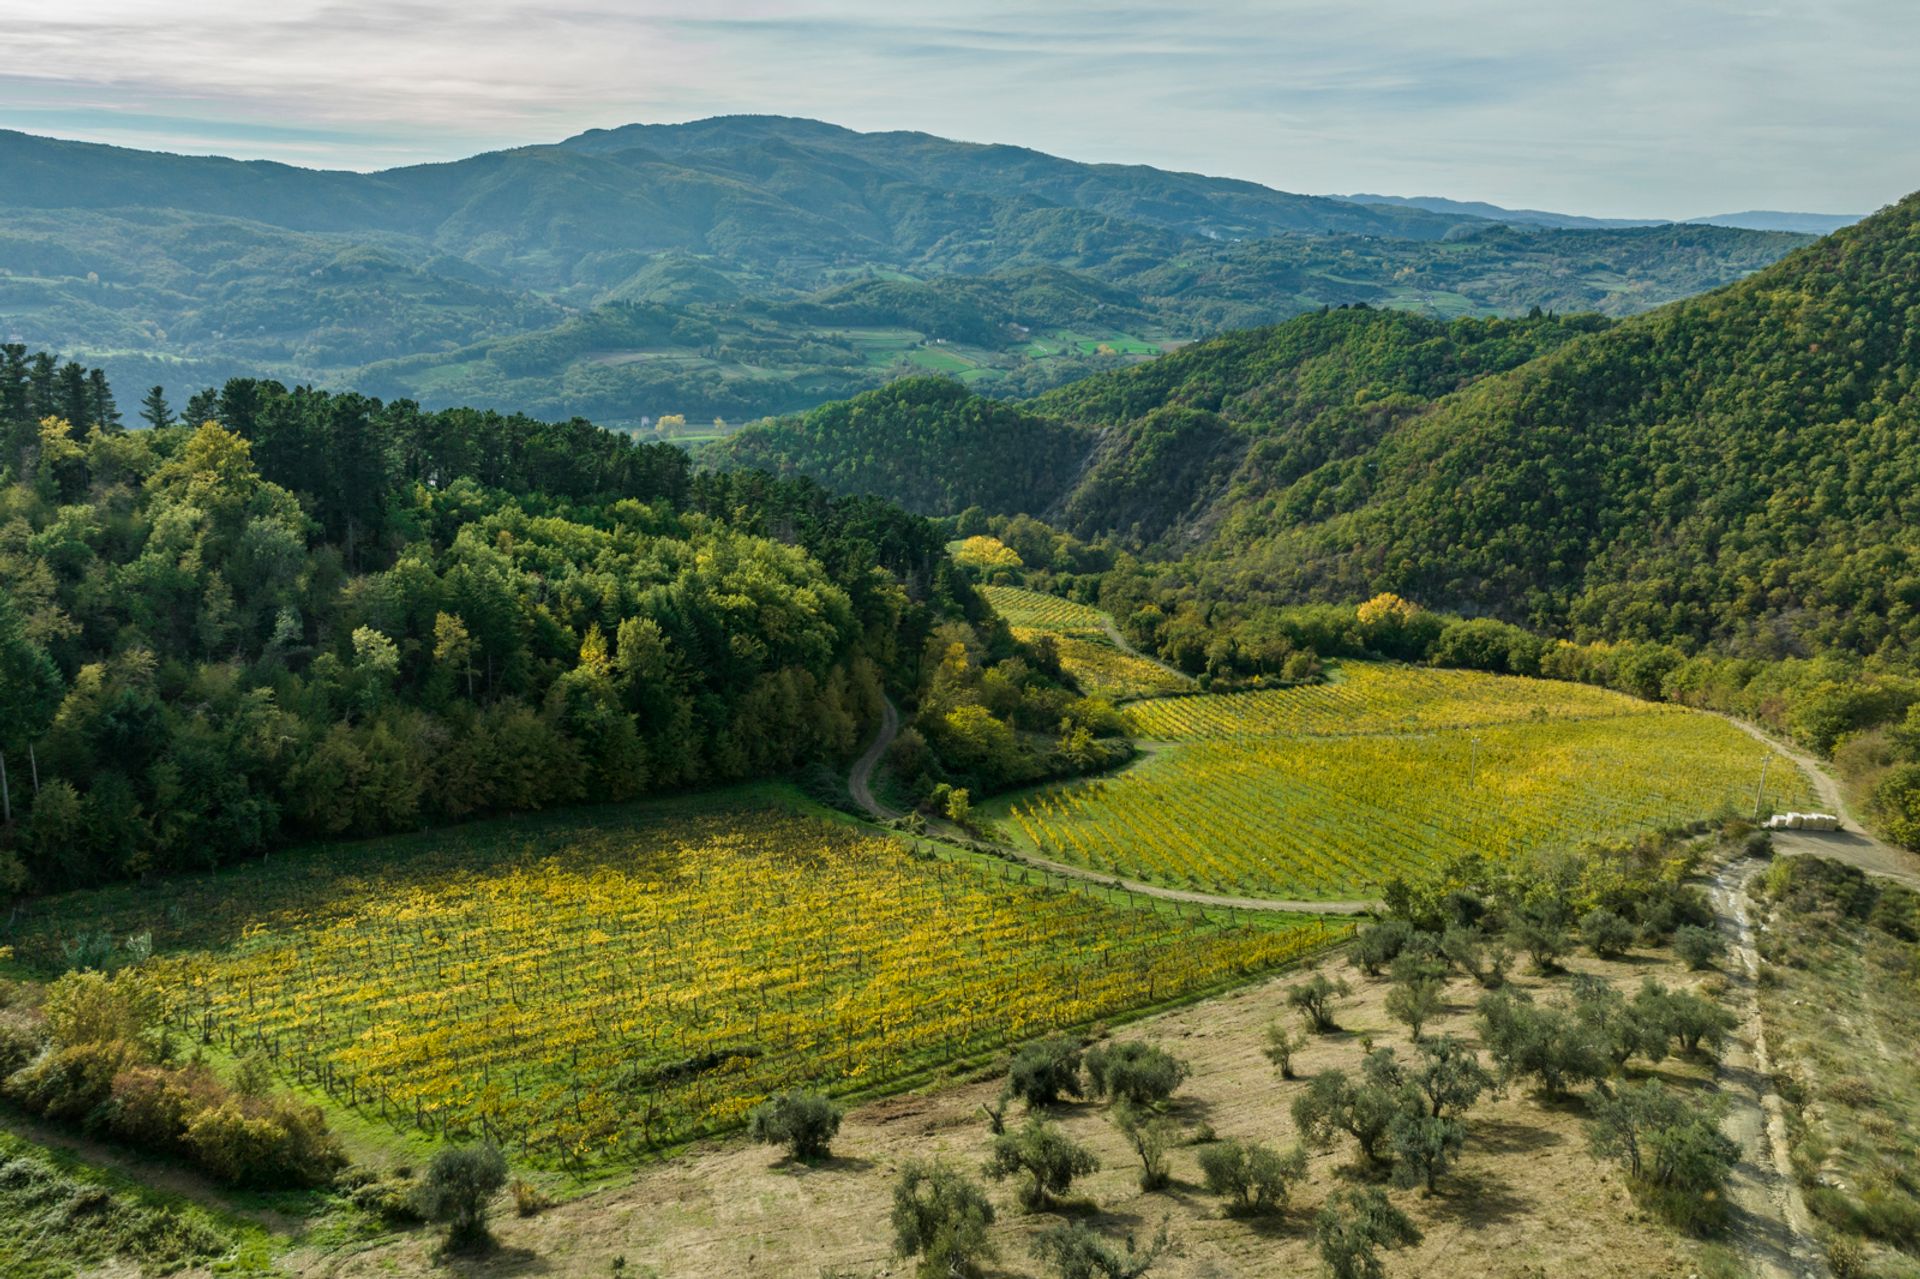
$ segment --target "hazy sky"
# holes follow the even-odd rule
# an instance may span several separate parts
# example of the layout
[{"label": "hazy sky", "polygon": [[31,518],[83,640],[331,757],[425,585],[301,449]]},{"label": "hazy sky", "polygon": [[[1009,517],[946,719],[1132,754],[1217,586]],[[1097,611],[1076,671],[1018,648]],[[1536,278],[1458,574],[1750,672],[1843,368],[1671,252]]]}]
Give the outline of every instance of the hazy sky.
[{"label": "hazy sky", "polygon": [[845,0],[803,4],[753,0],[462,0],[68,0],[7,16],[0,0],[0,127],[145,147],[368,169],[556,139],[590,127],[747,111],[807,115],[863,129],[913,128],[962,139],[1019,143],[1077,159],[1137,162],[1251,179],[1292,191],[1432,194],[1603,215],[1689,216],[1754,208],[1864,213],[1920,186],[1920,1],[1894,0],[1178,0],[1152,5],[983,0]]}]

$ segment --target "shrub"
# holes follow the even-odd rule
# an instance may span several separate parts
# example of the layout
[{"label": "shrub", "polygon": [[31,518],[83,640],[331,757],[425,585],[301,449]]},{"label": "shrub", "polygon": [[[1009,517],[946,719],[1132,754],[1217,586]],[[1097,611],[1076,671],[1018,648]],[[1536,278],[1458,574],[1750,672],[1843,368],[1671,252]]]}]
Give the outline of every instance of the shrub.
[{"label": "shrub", "polygon": [[1137,1250],[1129,1237],[1124,1252],[1117,1251],[1083,1223],[1076,1222],[1058,1225],[1039,1235],[1030,1246],[1035,1259],[1049,1265],[1060,1279],[1136,1279],[1147,1274],[1162,1256],[1172,1251],[1164,1220],[1155,1237],[1144,1250]]},{"label": "shrub", "polygon": [[23,1008],[0,1009],[0,1080],[26,1066],[46,1048],[49,1041],[49,1032],[43,1015],[36,1010]]},{"label": "shrub", "polygon": [[352,1177],[350,1183],[342,1187],[353,1205],[390,1225],[405,1225],[417,1223],[423,1220],[419,1199],[420,1189],[418,1183],[404,1170],[396,1169],[382,1176],[364,1172]]},{"label": "shrub", "polygon": [[345,1156],[318,1107],[304,1106],[284,1098],[256,1102],[230,1097],[213,1107],[196,1112],[188,1122],[183,1143],[196,1161],[216,1177],[234,1186],[256,1189],[324,1186],[346,1165]]},{"label": "shrub", "polygon": [[1394,985],[1385,999],[1385,1010],[1389,1016],[1407,1025],[1411,1039],[1416,1043],[1420,1041],[1424,1025],[1441,1011],[1444,1005],[1440,983],[1431,980],[1421,979]]},{"label": "shrub", "polygon": [[1414,934],[1414,927],[1405,919],[1390,918],[1359,930],[1348,949],[1349,961],[1369,976],[1376,976],[1400,954]]},{"label": "shrub", "polygon": [[1595,1156],[1617,1160],[1645,1201],[1676,1225],[1699,1230],[1715,1225],[1724,1208],[1724,1185],[1739,1156],[1738,1145],[1721,1131],[1720,1120],[1725,1108],[1722,1100],[1682,1096],[1657,1081],[1623,1087],[1611,1096],[1598,1097],[1591,1109],[1589,1140]]},{"label": "shrub", "polygon": [[1286,999],[1289,1006],[1299,1011],[1310,1029],[1316,1033],[1326,1033],[1339,1029],[1333,1011],[1335,1000],[1350,994],[1350,988],[1344,980],[1336,981],[1317,971],[1307,981],[1290,986],[1286,992]]},{"label": "shrub", "polygon": [[160,1023],[162,1006],[159,988],[141,970],[129,968],[110,976],[98,971],[71,972],[49,984],[42,1007],[52,1039],[64,1045],[70,1046],[117,1041],[143,1046]]},{"label": "shrub", "polygon": [[1673,939],[1674,952],[1692,969],[1698,971],[1712,968],[1726,951],[1725,941],[1718,929],[1688,924],[1676,929]]},{"label": "shrub", "polygon": [[6,1094],[27,1109],[51,1120],[74,1123],[87,1119],[110,1099],[114,1077],[141,1058],[135,1047],[123,1040],[78,1042],[49,1050],[6,1080]]},{"label": "shrub", "polygon": [[1591,952],[1601,959],[1613,959],[1622,956],[1631,948],[1636,936],[1636,930],[1630,922],[1610,910],[1596,908],[1583,917],[1580,924],[1581,939]]},{"label": "shrub", "polygon": [[1168,1118],[1139,1110],[1123,1102],[1114,1108],[1112,1115],[1114,1123],[1141,1161],[1142,1169],[1139,1181],[1142,1190],[1150,1192],[1164,1188],[1171,1181],[1165,1152],[1174,1145],[1178,1134],[1175,1125]]},{"label": "shrub", "polygon": [[1021,1204],[1029,1212],[1039,1212],[1050,1206],[1056,1198],[1067,1193],[1075,1179],[1099,1169],[1097,1157],[1072,1141],[1054,1125],[1032,1118],[1019,1132],[1003,1134],[994,1139],[986,1171],[996,1181],[1012,1176],[1025,1177],[1018,1191]]},{"label": "shrub", "polygon": [[1483,997],[1478,1008],[1481,1036],[1505,1083],[1524,1078],[1534,1078],[1549,1097],[1561,1096],[1577,1084],[1599,1080],[1609,1073],[1610,1062],[1600,1041],[1591,1028],[1564,1009],[1545,1007],[1503,991]]},{"label": "shrub", "polygon": [[1376,1187],[1343,1189],[1331,1195],[1314,1221],[1317,1247],[1333,1279],[1384,1279],[1386,1272],[1379,1251],[1420,1242],[1422,1237],[1416,1226]]},{"label": "shrub", "polygon": [[1155,1105],[1165,1102],[1190,1074],[1190,1065],[1160,1047],[1138,1041],[1097,1046],[1085,1054],[1085,1065],[1091,1093],[1096,1098],[1111,1098],[1136,1105]]},{"label": "shrub", "polygon": [[1278,1070],[1283,1081],[1296,1078],[1293,1066],[1293,1056],[1305,1043],[1305,1037],[1288,1030],[1277,1023],[1270,1023],[1266,1029],[1267,1044],[1262,1051]]},{"label": "shrub", "polygon": [[1426,1194],[1433,1194],[1438,1179],[1453,1162],[1465,1141],[1465,1126],[1459,1119],[1404,1109],[1395,1114],[1388,1131],[1388,1145],[1394,1160],[1394,1181],[1403,1187],[1420,1186]]},{"label": "shrub", "polygon": [[1325,1149],[1338,1131],[1353,1137],[1364,1160],[1370,1164],[1382,1163],[1380,1147],[1396,1114],[1405,1107],[1403,1092],[1405,1081],[1389,1049],[1370,1054],[1357,1081],[1338,1069],[1321,1072],[1292,1104],[1292,1116],[1304,1139]]},{"label": "shrub", "polygon": [[1009,1073],[1009,1091],[1030,1107],[1055,1105],[1065,1096],[1081,1096],[1080,1073],[1082,1054],[1079,1044],[1069,1037],[1056,1036],[1026,1044],[1014,1056]]},{"label": "shrub", "polygon": [[193,1116],[217,1103],[225,1095],[211,1069],[196,1063],[181,1070],[142,1064],[121,1071],[112,1082],[110,1098],[97,1117],[113,1138],[156,1153],[185,1149],[185,1134]]},{"label": "shrub", "polygon": [[992,1206],[978,1184],[943,1162],[911,1160],[904,1165],[894,1185],[891,1218],[897,1256],[919,1258],[915,1273],[923,1279],[965,1279],[978,1274],[982,1264],[997,1255],[986,1233],[996,1217]]},{"label": "shrub", "polygon": [[503,1154],[491,1141],[474,1146],[444,1147],[435,1154],[420,1185],[419,1202],[423,1214],[429,1219],[448,1226],[447,1246],[451,1249],[478,1247],[490,1241],[487,1223],[490,1201],[508,1180],[508,1168]]},{"label": "shrub", "polygon": [[755,1107],[749,1114],[749,1135],[753,1140],[769,1144],[785,1145],[793,1159],[814,1160],[826,1156],[842,1122],[843,1110],[826,1098],[813,1093],[791,1092],[775,1097]]},{"label": "shrub", "polygon": [[1199,1162],[1208,1191],[1230,1199],[1225,1209],[1230,1216],[1265,1215],[1279,1211],[1286,1203],[1292,1184],[1305,1175],[1308,1160],[1304,1148],[1296,1147],[1284,1156],[1262,1144],[1228,1140],[1200,1151]]}]

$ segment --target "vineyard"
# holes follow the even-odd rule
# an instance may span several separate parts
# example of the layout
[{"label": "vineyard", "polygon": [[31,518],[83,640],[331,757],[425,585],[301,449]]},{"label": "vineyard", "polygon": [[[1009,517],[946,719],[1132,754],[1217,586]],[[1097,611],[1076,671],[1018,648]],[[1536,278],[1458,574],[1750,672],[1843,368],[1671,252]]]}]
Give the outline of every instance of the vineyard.
[{"label": "vineyard", "polygon": [[145,898],[90,894],[101,910],[55,902],[18,937],[24,957],[47,956],[67,923],[91,918],[114,930],[157,919],[155,968],[173,993],[175,1023],[194,1038],[267,1053],[280,1071],[386,1122],[454,1138],[491,1135],[533,1162],[577,1168],[613,1162],[731,1126],[772,1091],[801,1084],[844,1095],[900,1082],[1056,1027],[1111,1018],[1282,965],[1337,934],[1319,926],[1244,924],[1109,902],[1086,893],[1027,882],[1034,872],[919,856],[897,841],[787,811],[748,811],[545,827],[545,836],[476,843],[475,831],[406,841],[410,851],[383,859],[367,848],[306,854],[291,871],[160,885]]},{"label": "vineyard", "polygon": [[[1362,898],[1376,894],[1387,879],[1451,854],[1474,850],[1503,856],[1628,836],[1639,830],[1752,809],[1766,749],[1723,720],[1565,684],[1350,664],[1341,683],[1309,689],[1151,701],[1133,708],[1143,733],[1173,740],[1153,747],[1142,762],[1112,778],[1059,785],[997,805],[991,812],[1016,839],[1047,856],[1142,881],[1187,888],[1292,898]],[[1767,803],[1781,809],[1812,803],[1812,793],[1796,769],[1778,765],[1769,772]]]},{"label": "vineyard", "polygon": [[1192,682],[1153,662],[1118,649],[1103,639],[1088,639],[1077,635],[1016,626],[1012,631],[1019,640],[1030,642],[1043,635],[1051,635],[1063,669],[1086,694],[1115,700],[1157,697],[1192,690]]},{"label": "vineyard", "polygon": [[1388,733],[1485,726],[1513,722],[1638,715],[1685,717],[1682,709],[1576,683],[1467,671],[1418,668],[1371,663],[1342,663],[1325,684],[1159,701],[1133,708],[1141,736],[1172,740],[1202,740],[1252,736]]},{"label": "vineyard", "polygon": [[983,586],[981,592],[993,609],[1012,627],[1068,634],[1096,636],[1104,633],[1105,615],[1095,608],[1055,596],[1013,587]]}]

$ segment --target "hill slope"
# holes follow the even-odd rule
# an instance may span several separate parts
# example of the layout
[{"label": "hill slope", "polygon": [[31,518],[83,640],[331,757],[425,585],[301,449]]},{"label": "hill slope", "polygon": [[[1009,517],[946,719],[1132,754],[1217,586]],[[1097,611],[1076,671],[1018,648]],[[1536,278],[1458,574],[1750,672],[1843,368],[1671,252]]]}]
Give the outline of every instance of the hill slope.
[{"label": "hill slope", "polygon": [[176,398],[237,373],[318,382],[439,405],[466,403],[631,424],[666,415],[739,418],[803,409],[914,373],[951,372],[999,395],[1026,394],[1231,327],[1270,322],[1324,305],[1365,301],[1446,315],[1582,308],[1627,313],[1739,277],[1790,250],[1797,237],[1733,230],[1515,234],[1470,215],[1360,205],[1140,166],[1084,165],[1018,148],[979,146],[914,134],[869,134],[779,117],[733,117],[672,126],[632,126],[453,162],[363,174],[143,152],[0,132],[0,337],[89,357],[125,386],[163,382]]},{"label": "hill slope", "polygon": [[[1149,550],[1194,557],[1184,573],[1208,599],[1356,598],[1391,589],[1435,605],[1598,636],[1716,641],[1755,653],[1902,648],[1919,638],[1920,403],[1920,197],[1912,198],[1721,291],[1626,321],[1463,321],[1450,326],[1388,312],[1338,311],[1198,345],[1154,363],[1064,387],[1031,403],[1037,414],[1097,432],[1100,443],[1079,475],[1031,506],[1084,536],[1116,534]],[[831,449],[799,471],[832,476]]]}]

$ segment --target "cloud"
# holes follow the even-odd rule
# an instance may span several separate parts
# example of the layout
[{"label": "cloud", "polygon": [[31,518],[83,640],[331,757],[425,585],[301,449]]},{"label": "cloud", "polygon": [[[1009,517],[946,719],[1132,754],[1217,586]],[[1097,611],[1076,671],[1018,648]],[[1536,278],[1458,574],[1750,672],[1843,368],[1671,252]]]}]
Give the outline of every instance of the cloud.
[{"label": "cloud", "polygon": [[1747,206],[1869,210],[1920,184],[1920,8],[1905,0],[1507,0],[1195,0],[1161,6],[902,0],[635,0],[631,3],[419,0],[387,5],[358,0],[75,0],[8,30],[0,125],[97,140],[370,169],[554,139],[590,127],[746,111],[816,116],[859,128],[912,128],[975,140],[1014,142],[1082,159],[1148,163],[1254,179],[1292,190],[1441,194],[1594,213],[1691,215]]}]

